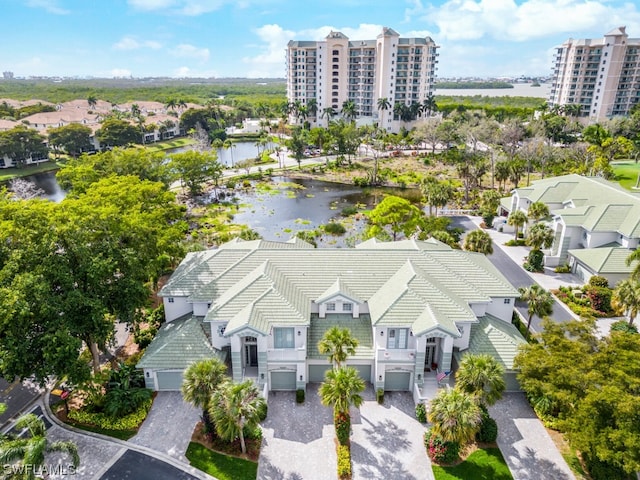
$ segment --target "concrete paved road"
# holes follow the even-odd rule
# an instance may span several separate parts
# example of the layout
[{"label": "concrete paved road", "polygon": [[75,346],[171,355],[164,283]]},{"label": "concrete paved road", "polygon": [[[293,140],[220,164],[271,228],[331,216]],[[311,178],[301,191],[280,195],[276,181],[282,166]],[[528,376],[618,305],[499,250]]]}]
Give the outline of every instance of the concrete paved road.
[{"label": "concrete paved road", "polygon": [[[496,245],[494,241],[494,254],[486,256],[515,288],[526,287],[530,286],[536,283],[527,273],[524,269],[510,258],[502,249],[500,245]],[[553,313],[551,317],[554,321],[562,323],[574,319],[559,302],[554,299]],[[467,216],[457,216],[452,218],[452,226],[464,228],[467,232],[478,228]],[[542,332],[542,319],[536,315],[532,318],[531,330],[537,333]],[[516,308],[524,318],[528,318],[527,307],[526,302],[516,301]]]},{"label": "concrete paved road", "polygon": [[527,401],[524,393],[506,393],[501,400],[489,409],[490,414],[496,421],[498,425],[498,435],[497,442],[515,480],[573,480],[575,477],[541,422],[537,417]]},{"label": "concrete paved road", "polygon": [[100,480],[158,480],[162,479],[181,480],[197,480],[197,477],[191,475],[168,464],[157,459],[132,450],[126,450],[120,457],[108,470],[105,474],[100,477]]},{"label": "concrete paved road", "polygon": [[12,420],[16,420],[21,414],[25,413],[29,406],[35,402],[42,395],[42,390],[36,385],[28,381],[22,382],[17,381],[10,382],[3,378],[0,378],[0,402],[6,404],[7,409],[0,417],[0,429],[4,429]]}]

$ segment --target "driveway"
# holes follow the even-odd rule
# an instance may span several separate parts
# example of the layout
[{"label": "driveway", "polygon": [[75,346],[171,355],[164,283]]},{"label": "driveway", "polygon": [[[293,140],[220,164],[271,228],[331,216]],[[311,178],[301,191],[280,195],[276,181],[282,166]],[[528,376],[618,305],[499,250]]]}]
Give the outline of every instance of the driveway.
[{"label": "driveway", "polygon": [[[264,437],[257,476],[258,480],[333,480],[337,478],[336,468],[335,435],[331,409],[321,405],[317,392],[319,384],[309,384],[307,390],[305,402],[301,405],[295,404],[295,392],[270,392],[268,418],[263,424]],[[359,410],[352,409],[352,429],[351,444],[353,479],[433,479],[431,466],[422,443],[422,438],[425,428],[415,419],[413,400],[409,392],[386,393],[384,405],[377,405],[373,388],[369,385],[363,396],[365,401]]]},{"label": "driveway", "polygon": [[136,435],[129,440],[130,442],[168,455],[183,462],[189,463],[184,455],[191,439],[196,423],[200,420],[201,411],[184,401],[180,392],[158,392],[149,414]]},{"label": "driveway", "polygon": [[499,434],[497,441],[499,447],[508,465],[515,480],[537,480],[541,478],[551,480],[569,480],[575,477],[541,422],[537,417],[527,401],[524,393],[506,393],[501,400],[489,409],[491,416],[497,421]]}]

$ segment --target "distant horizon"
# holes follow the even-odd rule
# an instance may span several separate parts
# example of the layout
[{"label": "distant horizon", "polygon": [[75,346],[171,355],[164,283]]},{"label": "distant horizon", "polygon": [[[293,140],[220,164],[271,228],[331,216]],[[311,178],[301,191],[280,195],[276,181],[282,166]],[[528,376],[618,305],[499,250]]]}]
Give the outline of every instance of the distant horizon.
[{"label": "distant horizon", "polygon": [[625,25],[630,37],[640,37],[640,10],[636,3],[623,0],[394,0],[377,0],[373,6],[368,0],[326,0],[321,3],[284,0],[126,0],[107,2],[87,2],[83,0],[14,0],[3,5],[4,33],[13,46],[0,50],[0,71],[12,71],[16,77],[122,78],[282,78],[286,76],[285,51],[289,40],[322,40],[331,30],[340,31],[353,40],[375,39],[384,26],[393,28],[403,37],[431,37],[440,47],[437,77],[516,78],[522,76],[544,77],[551,74],[554,48],[571,38],[602,38],[607,31]]}]

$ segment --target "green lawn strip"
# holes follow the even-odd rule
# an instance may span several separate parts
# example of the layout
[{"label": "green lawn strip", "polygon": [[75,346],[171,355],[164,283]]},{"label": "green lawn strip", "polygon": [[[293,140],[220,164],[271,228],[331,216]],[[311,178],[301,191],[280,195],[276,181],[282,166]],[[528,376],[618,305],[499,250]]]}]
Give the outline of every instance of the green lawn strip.
[{"label": "green lawn strip", "polygon": [[474,451],[464,462],[454,466],[448,467],[433,466],[434,475],[436,480],[514,480],[499,449],[497,448],[485,448]]},{"label": "green lawn strip", "polygon": [[98,427],[67,421],[68,424],[76,428],[87,431],[104,435],[108,436],[122,440],[127,440],[137,434],[137,430],[112,430],[102,429]]},{"label": "green lawn strip", "polygon": [[638,164],[631,160],[630,160],[628,161],[624,161],[612,163],[611,165],[618,181],[623,188],[630,189],[636,185],[640,171],[640,161]]},{"label": "green lawn strip", "polygon": [[144,148],[151,152],[156,152],[176,148],[181,147],[195,143],[193,139],[189,138],[180,138],[178,139],[158,142],[153,144],[146,145]]},{"label": "green lawn strip", "polygon": [[185,454],[191,465],[206,473],[215,477],[220,480],[256,480],[258,464],[254,462],[231,456],[224,455],[210,450],[198,443],[191,442]]},{"label": "green lawn strip", "polygon": [[49,161],[34,165],[30,165],[17,168],[13,167],[5,169],[0,169],[0,182],[8,181],[14,178],[22,177],[45,172],[57,170],[61,167],[60,163]]}]

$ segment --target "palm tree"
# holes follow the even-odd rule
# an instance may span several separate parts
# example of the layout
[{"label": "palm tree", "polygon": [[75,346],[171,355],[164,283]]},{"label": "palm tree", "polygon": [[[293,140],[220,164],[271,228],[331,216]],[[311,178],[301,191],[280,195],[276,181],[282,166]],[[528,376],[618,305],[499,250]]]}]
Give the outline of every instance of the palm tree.
[{"label": "palm tree", "polygon": [[363,401],[361,394],[365,389],[365,384],[355,368],[351,367],[344,367],[337,369],[333,369],[327,372],[325,380],[320,386],[319,393],[323,405],[332,407],[334,412],[334,423],[338,439],[341,444],[346,444],[348,440],[350,428],[350,415],[349,411],[351,406],[358,408],[362,405]]},{"label": "palm tree", "polygon": [[348,122],[352,121],[355,117],[357,108],[355,102],[352,100],[346,100],[342,105],[342,110],[341,112],[342,114]]},{"label": "palm tree", "polygon": [[543,218],[547,217],[550,213],[549,208],[545,203],[537,201],[531,204],[528,209],[527,214],[528,219],[536,222]]},{"label": "palm tree", "polygon": [[80,462],[77,447],[72,441],[63,441],[49,442],[46,436],[46,428],[43,420],[32,414],[27,414],[18,419],[15,426],[18,431],[25,429],[29,432],[29,438],[20,438],[3,442],[0,448],[0,463],[4,465],[13,463],[17,461],[25,467],[26,478],[30,480],[36,478],[35,474],[44,464],[46,454],[52,452],[62,452],[68,454],[71,458],[73,466],[77,468]]},{"label": "palm tree", "polygon": [[231,167],[235,166],[234,165],[233,150],[236,146],[235,143],[231,140],[230,139],[226,139],[223,143],[223,148],[226,150],[230,150],[231,158]]},{"label": "palm tree", "polygon": [[640,280],[640,249],[637,249],[629,255],[626,260],[626,265],[629,266],[634,262],[637,262],[631,274],[631,278],[635,280]]},{"label": "palm tree", "polygon": [[627,279],[619,283],[613,291],[612,300],[612,304],[615,308],[623,310],[626,315],[627,313],[629,320],[629,325],[633,325],[634,321],[640,312],[640,283],[632,279]]},{"label": "palm tree", "polygon": [[87,97],[87,101],[89,108],[94,109],[97,105],[98,98],[94,95],[90,95]]},{"label": "palm tree", "polygon": [[507,220],[508,225],[511,225],[515,227],[515,238],[517,239],[521,227],[525,225],[528,219],[525,213],[520,210],[516,210],[510,214]]},{"label": "palm tree", "polygon": [[260,412],[265,408],[265,400],[260,395],[257,387],[250,379],[240,383],[224,382],[214,392],[209,412],[216,426],[216,431],[221,438],[232,441],[239,437],[240,439],[242,453],[246,453],[246,448],[244,436],[244,428],[247,427],[252,429],[258,426],[260,419]]},{"label": "palm tree", "polygon": [[321,118],[326,118],[327,120],[327,128],[329,124],[329,123],[334,116],[336,115],[336,111],[331,107],[327,107],[323,109],[321,114]]},{"label": "palm tree", "polygon": [[543,223],[539,223],[527,230],[526,244],[530,246],[535,250],[539,250],[542,248],[549,248],[553,244],[554,236],[554,231],[550,227]]},{"label": "palm tree", "polygon": [[433,93],[429,93],[425,99],[423,103],[423,111],[428,114],[426,116],[430,117],[432,113],[438,110],[436,102],[435,97]]},{"label": "palm tree", "polygon": [[377,108],[381,113],[380,128],[382,128],[385,132],[387,131],[386,127],[384,123],[384,117],[383,113],[387,110],[391,108],[391,103],[387,97],[382,97],[377,99]]},{"label": "palm tree", "polygon": [[456,383],[456,387],[477,397],[482,405],[488,406],[492,405],[501,398],[506,388],[504,377],[504,369],[502,365],[498,363],[493,356],[486,354],[467,354],[463,356],[455,376]]},{"label": "palm tree", "polygon": [[462,445],[467,443],[473,439],[480,426],[482,418],[482,413],[481,409],[473,396],[459,389],[455,388],[450,390],[441,390],[438,394],[431,402],[428,418],[433,425],[432,432],[446,442],[453,442]]},{"label": "palm tree", "polygon": [[191,364],[185,371],[181,390],[184,400],[203,410],[203,417],[206,417],[211,402],[212,396],[215,391],[226,379],[227,368],[221,361],[216,358],[211,358],[198,361]]},{"label": "palm tree", "polygon": [[166,101],[165,105],[166,109],[176,110],[174,109],[177,107],[177,103],[176,99],[172,98],[170,98]]},{"label": "palm tree", "polygon": [[466,250],[481,253],[487,255],[493,254],[493,246],[491,237],[488,233],[481,230],[474,230],[466,236],[464,240],[463,247]]},{"label": "palm tree", "polygon": [[429,215],[432,215],[432,207],[435,207],[435,215],[437,216],[438,207],[444,207],[453,197],[454,191],[449,182],[440,181],[433,177],[426,177],[422,182],[420,186],[422,194],[424,195],[426,203],[429,205]]},{"label": "palm tree", "polygon": [[133,117],[140,117],[141,115],[141,110],[138,104],[134,103],[133,105],[132,103],[130,110],[132,118]]},{"label": "palm tree", "polygon": [[334,369],[340,369],[342,364],[349,355],[354,355],[357,347],[359,343],[357,339],[353,337],[350,330],[346,328],[342,329],[335,326],[326,331],[318,345],[319,352],[322,354],[328,354],[328,360],[334,365]]},{"label": "palm tree", "polygon": [[307,102],[307,107],[309,115],[309,116],[314,118],[315,120],[318,111],[318,107],[317,100],[312,98],[308,101]]},{"label": "palm tree", "polygon": [[534,315],[541,317],[547,316],[553,314],[553,305],[554,301],[550,293],[545,290],[537,284],[534,284],[529,287],[519,287],[520,299],[527,302],[528,306],[527,310],[528,314],[527,329],[527,334],[529,334],[531,322]]}]

